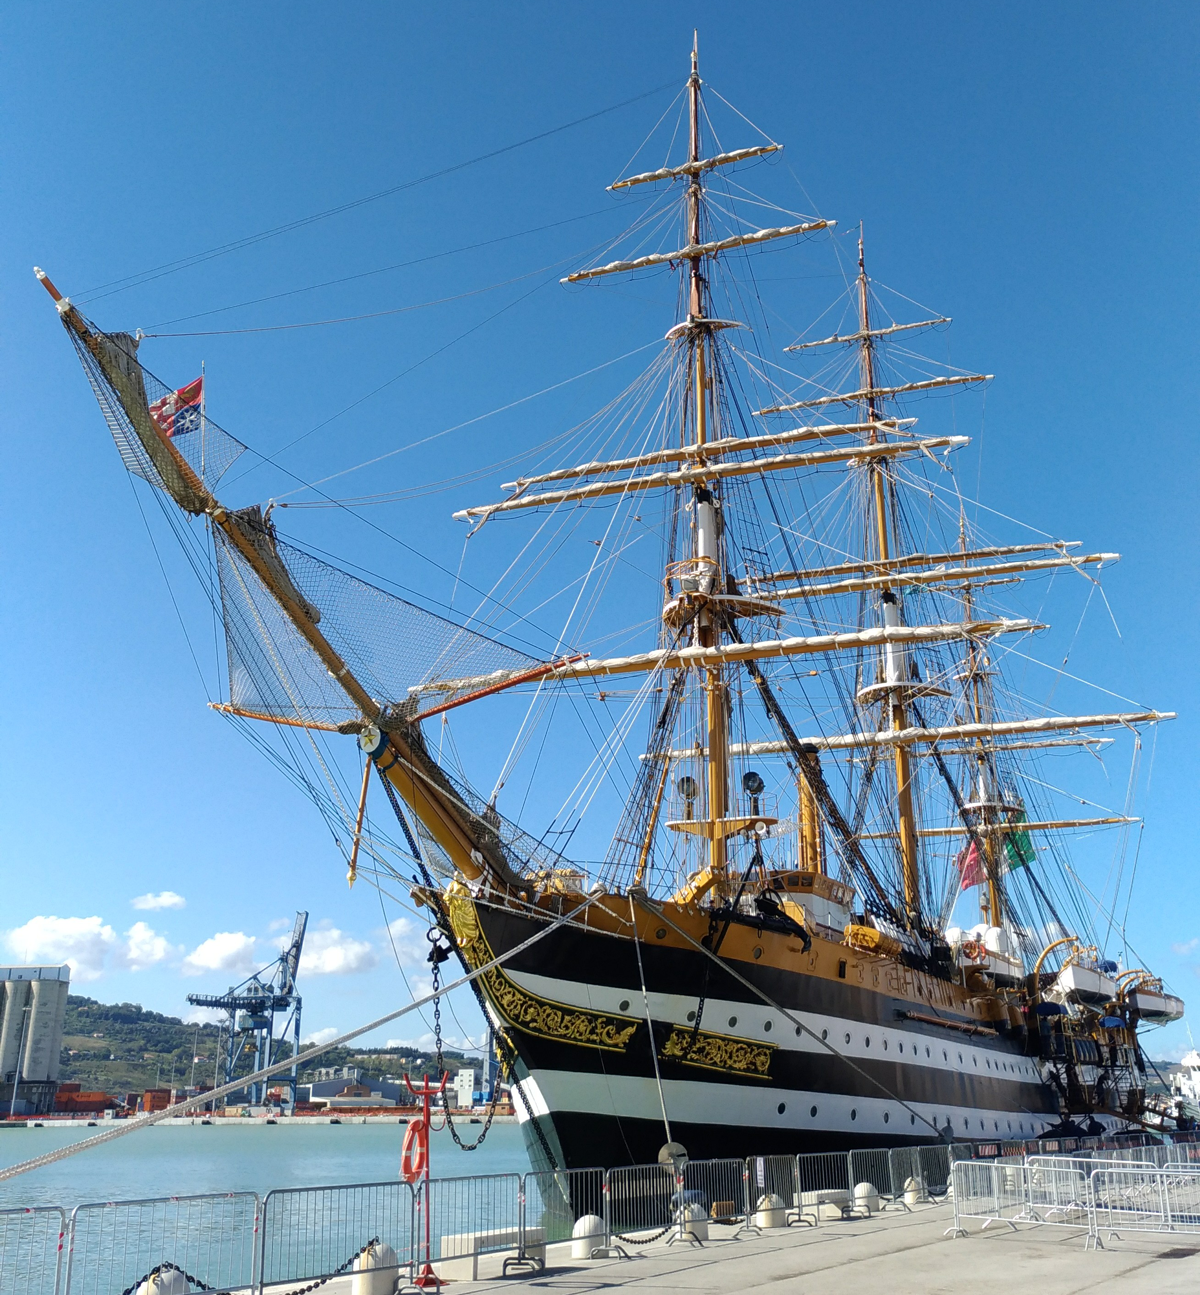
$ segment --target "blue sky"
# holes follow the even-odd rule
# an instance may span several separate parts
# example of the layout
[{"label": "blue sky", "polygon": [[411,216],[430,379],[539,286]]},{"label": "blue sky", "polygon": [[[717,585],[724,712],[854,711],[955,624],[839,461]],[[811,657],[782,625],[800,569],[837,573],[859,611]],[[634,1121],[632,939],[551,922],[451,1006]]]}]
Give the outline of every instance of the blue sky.
[{"label": "blue sky", "polygon": [[[867,227],[873,273],[954,320],[953,361],[998,375],[987,396],[982,499],[993,508],[1125,557],[1104,579],[1120,638],[1096,618],[1071,667],[1123,695],[1181,716],[1160,731],[1138,804],[1147,817],[1130,938],[1183,995],[1199,990],[1200,908],[1195,882],[1197,640],[1195,371],[1196,19],[1193,5],[712,5],[299,5],[282,7],[174,6],[147,11],[57,3],[6,10],[3,22],[2,297],[4,623],[0,654],[5,690],[1,921],[11,959],[74,957],[80,991],[180,1013],[188,989],[217,990],[268,956],[298,906],[312,911],[313,933],[303,986],[310,1029],[344,1029],[393,1007],[407,995],[384,925],[403,916],[364,885],[348,893],[341,860],[310,804],[205,704],[213,648],[195,665],[158,558],[190,635],[211,638],[211,625],[152,503],[130,488],[71,350],[29,269],[38,263],[104,327],[169,331],[264,327],[460,297],[441,306],[328,328],[146,341],[142,359],[180,385],[207,365],[211,416],[309,481],[569,379],[659,337],[673,307],[661,290],[586,295],[559,289],[553,267],[617,235],[630,215],[604,193],[683,81],[693,25],[700,27],[702,72],[718,91],[785,145],[789,184],[802,183],[808,209]],[[645,359],[624,362],[348,480],[345,493],[420,485],[539,441],[619,390]],[[388,511],[389,540],[304,513],[304,534],[433,599],[447,602],[463,539],[449,511],[477,499],[439,494]],[[337,207],[646,94],[640,101],[493,159],[118,292],[88,290]],[[409,978],[421,978],[419,929],[394,929]],[[816,280],[796,282],[798,318],[826,292]],[[1179,1050],[1180,1028],[1153,1048]]]}]

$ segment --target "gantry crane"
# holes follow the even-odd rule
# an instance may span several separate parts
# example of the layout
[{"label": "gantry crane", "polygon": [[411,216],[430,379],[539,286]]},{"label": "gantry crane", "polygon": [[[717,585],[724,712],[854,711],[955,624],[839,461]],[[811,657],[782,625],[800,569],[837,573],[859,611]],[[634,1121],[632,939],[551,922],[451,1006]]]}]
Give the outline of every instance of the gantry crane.
[{"label": "gantry crane", "polygon": [[[294,1057],[299,1053],[302,999],[296,989],[296,977],[308,919],[308,912],[298,912],[290,941],[277,959],[222,995],[188,994],[187,999],[191,1005],[217,1009],[227,1013],[224,1083],[233,1083],[235,1067],[253,1038],[254,1045],[254,1072],[272,1064],[276,1042],[283,1042],[291,1028]],[[250,1105],[260,1104],[265,1096],[265,1082],[247,1086]],[[294,1109],[298,1068],[294,1063],[290,1073],[290,1101]],[[285,1016],[282,1029],[276,1037],[275,1022],[277,1015]]]}]

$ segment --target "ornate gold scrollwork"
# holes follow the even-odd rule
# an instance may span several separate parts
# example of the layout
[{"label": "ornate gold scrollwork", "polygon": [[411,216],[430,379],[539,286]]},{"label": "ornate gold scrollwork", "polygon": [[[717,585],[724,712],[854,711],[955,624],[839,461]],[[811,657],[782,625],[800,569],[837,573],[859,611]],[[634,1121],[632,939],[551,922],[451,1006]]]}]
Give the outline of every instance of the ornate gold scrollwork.
[{"label": "ornate gold scrollwork", "polygon": [[[539,1037],[607,1051],[623,1052],[641,1022],[624,1017],[607,1015],[542,998],[517,984],[498,966],[478,978],[486,996],[504,1020],[514,1027]],[[480,927],[473,903],[468,896],[451,893],[448,897],[449,914],[455,937],[468,964],[474,969],[492,960],[494,955]]]},{"label": "ornate gold scrollwork", "polygon": [[698,1033],[693,1044],[693,1030],[675,1026],[659,1054],[662,1060],[675,1060],[687,1065],[764,1079],[769,1078],[770,1062],[775,1046],[702,1031]]}]

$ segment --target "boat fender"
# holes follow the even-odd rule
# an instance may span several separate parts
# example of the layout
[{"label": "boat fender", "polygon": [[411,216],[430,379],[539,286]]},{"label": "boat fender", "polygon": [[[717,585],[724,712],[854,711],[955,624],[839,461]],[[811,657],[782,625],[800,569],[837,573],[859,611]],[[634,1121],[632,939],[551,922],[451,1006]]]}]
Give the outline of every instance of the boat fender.
[{"label": "boat fender", "polygon": [[408,1124],[402,1148],[400,1175],[409,1184],[414,1183],[423,1176],[428,1164],[429,1155],[427,1126],[424,1118],[416,1117]]}]

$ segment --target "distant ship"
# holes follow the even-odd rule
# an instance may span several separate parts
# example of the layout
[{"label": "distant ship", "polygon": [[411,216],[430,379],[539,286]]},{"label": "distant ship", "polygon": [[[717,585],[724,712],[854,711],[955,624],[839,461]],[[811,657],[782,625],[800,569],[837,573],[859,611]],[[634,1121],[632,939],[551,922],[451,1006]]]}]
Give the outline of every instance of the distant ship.
[{"label": "distant ship", "polygon": [[[1147,969],[1121,968],[1097,946],[1061,834],[1133,822],[1128,813],[1064,818],[1044,811],[1038,753],[1095,752],[1102,729],[1126,733],[1173,716],[1154,711],[1090,714],[1022,713],[1003,645],[1043,627],[989,610],[991,596],[1041,572],[1092,572],[1117,556],[1054,540],[999,544],[976,533],[950,482],[948,457],[966,437],[918,434],[909,411],[923,395],[989,381],[914,355],[913,336],[950,320],[883,318],[859,236],[840,331],[769,351],[769,323],[739,317],[755,296],[749,248],[795,246],[835,224],[812,216],[751,229],[731,213],[740,189],[725,176],[780,149],[774,141],[705,154],[705,94],[694,47],[681,115],[686,156],[610,187],[658,186],[658,223],[642,218],[621,258],[568,275],[568,284],[659,269],[679,275],[679,311],[641,385],[557,445],[562,458],[505,486],[505,497],[454,514],[475,527],[602,516],[609,537],[635,522],[656,532],[661,567],[627,622],[653,618],[639,649],[616,657],[580,648],[540,658],[486,629],[429,613],[279,537],[269,507],[226,507],[213,492],[243,446],[140,364],[137,338],[99,331],[42,273],[127,465],[203,524],[179,528],[187,545],[206,532],[228,647],[227,713],[328,741],[356,740],[387,789],[412,861],[372,866],[419,873],[411,891],[466,968],[480,969],[565,917],[546,937],[487,971],[475,982],[513,1080],[513,1096],[535,1164],[568,1167],[646,1162],[674,1140],[694,1158],[1036,1136],[1049,1130],[1138,1125],[1147,1089],[1138,1026],[1178,1019],[1184,1007]],[[604,863],[583,867],[511,820],[449,764],[430,722],[512,690],[578,699],[597,683],[633,699],[578,760],[595,780],[612,772],[636,722],[647,724]],[[553,531],[523,533],[522,570],[536,577]],[[321,792],[354,833],[354,869],[364,814]],[[972,923],[950,921],[963,895],[978,895]],[[549,704],[529,722],[569,723]]]}]

